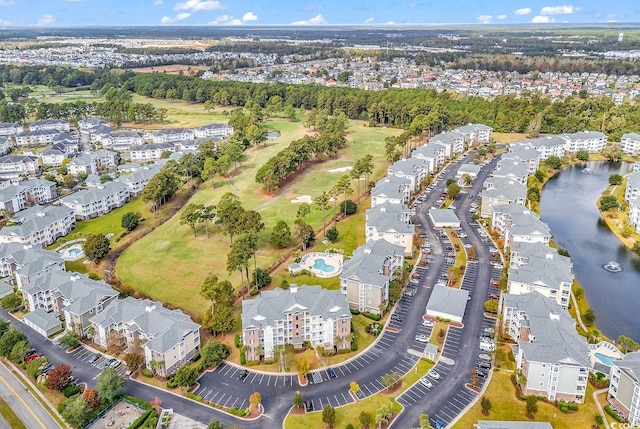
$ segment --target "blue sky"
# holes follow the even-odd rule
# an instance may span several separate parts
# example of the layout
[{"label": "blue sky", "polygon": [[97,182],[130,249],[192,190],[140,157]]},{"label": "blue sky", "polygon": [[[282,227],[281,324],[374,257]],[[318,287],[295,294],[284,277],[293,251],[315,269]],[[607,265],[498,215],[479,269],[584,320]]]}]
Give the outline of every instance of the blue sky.
[{"label": "blue sky", "polygon": [[640,2],[629,0],[587,0],[560,2],[541,0],[456,0],[450,1],[434,0],[253,0],[0,0],[0,26],[161,25],[263,25],[390,24],[473,23],[495,24],[640,22]]}]

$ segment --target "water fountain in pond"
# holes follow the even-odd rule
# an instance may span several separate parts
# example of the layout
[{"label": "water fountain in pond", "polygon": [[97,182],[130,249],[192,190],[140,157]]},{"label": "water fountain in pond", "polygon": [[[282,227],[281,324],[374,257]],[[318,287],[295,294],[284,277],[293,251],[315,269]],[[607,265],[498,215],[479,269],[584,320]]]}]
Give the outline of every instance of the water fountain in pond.
[{"label": "water fountain in pond", "polygon": [[604,269],[610,272],[614,273],[622,271],[622,269],[619,263],[615,261],[610,261],[603,265]]}]

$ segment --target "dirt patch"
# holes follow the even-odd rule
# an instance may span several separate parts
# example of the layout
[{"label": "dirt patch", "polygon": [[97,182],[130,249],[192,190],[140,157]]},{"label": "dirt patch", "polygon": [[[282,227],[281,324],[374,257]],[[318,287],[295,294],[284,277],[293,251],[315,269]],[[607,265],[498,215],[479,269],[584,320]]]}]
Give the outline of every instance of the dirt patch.
[{"label": "dirt patch", "polygon": [[290,411],[289,414],[292,415],[301,415],[306,413],[305,409],[306,408],[302,407],[293,406]]},{"label": "dirt patch", "polygon": [[132,71],[136,73],[163,73],[176,75],[182,73],[186,75],[190,75],[193,71],[194,75],[197,71],[202,70],[206,71],[210,68],[207,66],[189,65],[177,64],[172,64],[168,65],[163,65],[148,67],[133,68]]},{"label": "dirt patch", "polygon": [[396,392],[400,389],[402,385],[402,381],[399,381],[394,385],[382,391],[387,394],[391,394]]},{"label": "dirt patch", "polygon": [[102,417],[87,428],[94,429],[128,427],[143,413],[143,411],[123,401],[119,401]]}]

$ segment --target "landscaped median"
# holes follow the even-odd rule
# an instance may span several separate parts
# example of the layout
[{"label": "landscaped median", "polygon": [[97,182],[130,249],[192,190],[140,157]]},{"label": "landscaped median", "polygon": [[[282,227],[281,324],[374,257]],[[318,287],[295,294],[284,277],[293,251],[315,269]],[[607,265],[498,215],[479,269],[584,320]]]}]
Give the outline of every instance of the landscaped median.
[{"label": "landscaped median", "polygon": [[[392,412],[394,417],[398,415],[403,409],[402,405],[396,402],[396,398],[418,381],[422,377],[434,366],[434,363],[426,359],[420,359],[414,368],[410,370],[405,375],[399,382],[388,391],[383,391],[367,398],[350,404],[335,408],[335,420],[334,427],[343,427],[350,424],[357,428],[362,426],[360,419],[361,414],[364,413],[369,416],[371,423],[370,427],[373,427],[376,411],[382,407],[387,406]],[[322,410],[310,413],[301,414],[290,412],[285,421],[284,425],[285,429],[301,429],[321,427],[326,426],[322,419]]]}]

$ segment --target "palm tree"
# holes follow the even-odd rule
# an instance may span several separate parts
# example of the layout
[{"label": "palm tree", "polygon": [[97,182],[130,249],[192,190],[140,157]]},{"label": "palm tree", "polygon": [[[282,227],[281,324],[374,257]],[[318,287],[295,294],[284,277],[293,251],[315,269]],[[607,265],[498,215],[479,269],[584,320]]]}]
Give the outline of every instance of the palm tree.
[{"label": "palm tree", "polygon": [[346,203],[347,197],[353,194],[353,190],[351,187],[350,179],[349,175],[345,175],[341,177],[336,185],[336,189],[342,194],[344,195],[343,204],[344,202],[344,215],[346,218]]},{"label": "palm tree", "polygon": [[329,201],[331,196],[329,192],[323,191],[320,195],[316,196],[313,201],[320,209],[323,213],[323,227],[324,235],[326,238],[326,211],[329,207]]},{"label": "palm tree", "polygon": [[362,159],[360,159],[355,162],[351,171],[350,170],[350,175],[352,179],[356,181],[357,187],[356,196],[356,200],[359,201],[360,194],[359,190],[359,186],[360,178],[363,173],[362,168]]},{"label": "palm tree", "polygon": [[215,211],[215,206],[213,205],[211,206],[206,206],[202,207],[200,212],[199,221],[205,223],[205,227],[207,238],[209,238],[208,226],[208,222],[213,220],[216,216]]}]

